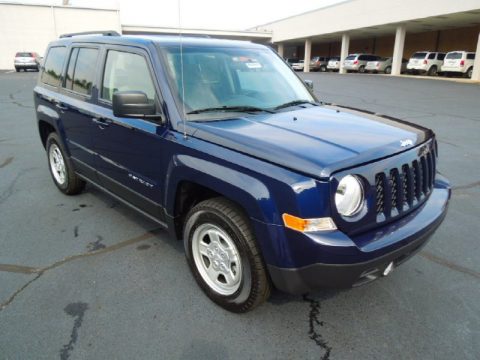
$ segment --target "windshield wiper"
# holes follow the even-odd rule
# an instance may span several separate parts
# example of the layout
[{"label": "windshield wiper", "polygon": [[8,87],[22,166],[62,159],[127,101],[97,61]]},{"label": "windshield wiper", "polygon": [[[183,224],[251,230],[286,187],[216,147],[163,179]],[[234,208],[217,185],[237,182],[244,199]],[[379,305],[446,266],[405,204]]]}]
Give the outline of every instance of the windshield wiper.
[{"label": "windshield wiper", "polygon": [[319,105],[315,102],[310,101],[306,100],[294,100],[280,105],[275,107],[274,110],[276,110],[292,106],[300,105],[305,104],[309,104],[317,106]]},{"label": "windshield wiper", "polygon": [[193,114],[198,114],[208,112],[260,112],[275,113],[272,111],[267,109],[251,106],[224,106],[220,107],[214,107],[199,109],[194,110],[187,113],[188,115]]}]

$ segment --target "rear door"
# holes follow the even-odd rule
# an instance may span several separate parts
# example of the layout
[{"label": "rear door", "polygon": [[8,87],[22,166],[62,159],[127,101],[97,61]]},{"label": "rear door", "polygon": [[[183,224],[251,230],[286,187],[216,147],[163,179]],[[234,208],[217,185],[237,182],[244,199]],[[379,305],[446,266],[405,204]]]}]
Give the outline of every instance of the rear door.
[{"label": "rear door", "polygon": [[95,114],[93,109],[94,103],[94,97],[97,91],[95,84],[95,78],[97,70],[99,66],[99,57],[100,49],[98,45],[85,45],[73,45],[70,50],[69,55],[66,74],[61,83],[61,91],[56,102],[56,106],[61,114],[63,129],[65,133],[65,138],[73,161],[76,169],[91,179],[95,178],[94,172],[95,162],[92,139],[94,127],[92,120]]},{"label": "rear door", "polygon": [[94,149],[97,156],[97,166],[99,180],[102,186],[146,213],[162,221],[164,217],[162,202],[163,186],[165,173],[166,151],[168,141],[164,138],[168,132],[168,128],[159,121],[153,121],[134,118],[121,118],[113,115],[112,104],[113,93],[117,91],[141,91],[145,93],[150,101],[156,104],[157,112],[161,115],[160,94],[155,78],[149,54],[141,49],[119,46],[106,46],[103,65],[104,72],[99,81],[101,88],[99,92],[96,114],[93,120],[96,124],[94,132]]}]

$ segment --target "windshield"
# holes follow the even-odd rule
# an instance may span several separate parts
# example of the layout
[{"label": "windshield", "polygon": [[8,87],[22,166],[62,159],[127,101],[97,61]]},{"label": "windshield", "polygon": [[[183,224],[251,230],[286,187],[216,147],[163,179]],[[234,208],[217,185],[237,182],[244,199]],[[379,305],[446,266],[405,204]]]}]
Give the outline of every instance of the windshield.
[{"label": "windshield", "polygon": [[451,52],[446,55],[446,59],[461,59],[463,54],[460,52]]},{"label": "windshield", "polygon": [[[282,105],[296,101],[315,102],[314,98],[303,83],[287,65],[269,49],[229,47],[197,46],[189,46],[183,45],[183,62],[181,59],[179,46],[166,46],[161,48],[166,61],[170,86],[176,99],[181,114],[185,112],[186,120],[197,120],[227,118],[236,117],[232,110],[239,112],[264,111],[270,111]],[[222,112],[222,108],[229,109],[230,113]],[[183,81],[184,86],[182,90],[182,63],[183,65]]]}]

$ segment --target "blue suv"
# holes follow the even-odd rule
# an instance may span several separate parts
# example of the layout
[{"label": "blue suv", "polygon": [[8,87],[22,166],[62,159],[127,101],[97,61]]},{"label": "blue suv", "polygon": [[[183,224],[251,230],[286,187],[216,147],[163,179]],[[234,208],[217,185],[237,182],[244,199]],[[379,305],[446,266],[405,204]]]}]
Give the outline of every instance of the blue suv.
[{"label": "blue suv", "polygon": [[198,284],[213,301],[230,311],[245,312],[266,301],[273,287],[292,294],[301,294],[320,287],[349,287],[367,283],[385,275],[418,251],[437,228],[445,216],[450,195],[450,183],[436,171],[438,152],[434,132],[411,123],[355,109],[318,102],[311,90],[274,51],[267,47],[247,42],[168,36],[124,36],[108,33],[97,35],[68,35],[50,43],[34,93],[35,107],[41,140],[46,150],[50,172],[57,189],[68,195],[80,193],[87,182],[99,188],[163,226],[184,243],[187,261]]}]

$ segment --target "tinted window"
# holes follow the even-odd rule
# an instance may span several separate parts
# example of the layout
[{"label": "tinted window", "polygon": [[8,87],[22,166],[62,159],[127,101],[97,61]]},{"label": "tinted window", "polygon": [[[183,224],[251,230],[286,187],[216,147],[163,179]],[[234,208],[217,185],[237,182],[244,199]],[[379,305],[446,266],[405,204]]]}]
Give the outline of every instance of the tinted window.
[{"label": "tinted window", "polygon": [[53,47],[49,50],[44,66],[44,70],[42,74],[41,81],[44,83],[54,86],[58,86],[60,82],[60,79],[64,61],[66,54],[66,47]]},{"label": "tinted window", "polygon": [[368,60],[369,58],[369,56],[365,55],[360,55],[358,58],[358,60]]},{"label": "tinted window", "polygon": [[444,60],[445,56],[445,54],[443,53],[439,53],[437,57],[438,60]]},{"label": "tinted window", "polygon": [[461,59],[463,54],[460,52],[451,52],[446,55],[446,59]]},{"label": "tinted window", "polygon": [[467,55],[467,59],[470,60],[474,60],[475,58],[475,53],[468,53]]},{"label": "tinted window", "polygon": [[334,57],[330,58],[330,61],[339,61],[340,59],[340,57]]},{"label": "tinted window", "polygon": [[347,56],[345,60],[355,60],[356,59],[356,55],[351,55]]},{"label": "tinted window", "polygon": [[436,54],[435,53],[431,53],[428,55],[428,59],[431,60],[435,59]]},{"label": "tinted window", "polygon": [[76,61],[79,49],[78,48],[74,48],[71,53],[68,66],[67,71],[65,82],[65,87],[68,89],[72,89],[73,81],[73,74]]},{"label": "tinted window", "polygon": [[34,57],[32,53],[26,52],[20,52],[16,54],[16,57]]},{"label": "tinted window", "polygon": [[72,90],[81,94],[90,95],[94,81],[95,77],[95,73],[98,53],[98,49],[86,48],[80,48],[78,52],[77,58],[73,74],[73,83]]},{"label": "tinted window", "polygon": [[131,53],[110,50],[108,52],[103,81],[102,92],[102,98],[111,101],[114,92],[119,91],[141,91],[145,93],[150,101],[154,102],[155,96],[155,89],[152,81],[147,63],[144,57],[140,55]]},{"label": "tinted window", "polygon": [[417,52],[413,54],[411,58],[414,59],[424,59],[427,54],[426,52]]}]

